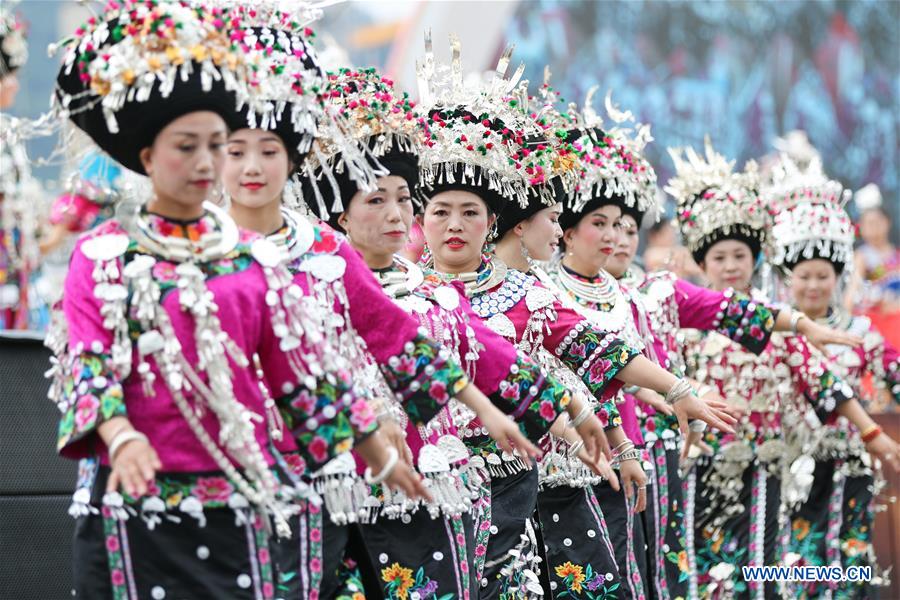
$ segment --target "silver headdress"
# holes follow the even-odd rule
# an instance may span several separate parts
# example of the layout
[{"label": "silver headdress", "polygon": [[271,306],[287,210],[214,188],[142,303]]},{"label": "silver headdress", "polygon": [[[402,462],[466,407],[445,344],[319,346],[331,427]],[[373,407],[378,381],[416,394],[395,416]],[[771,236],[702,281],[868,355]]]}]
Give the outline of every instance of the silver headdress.
[{"label": "silver headdress", "polygon": [[26,36],[26,24],[12,9],[18,4],[18,0],[6,0],[0,7],[0,78],[20,67],[26,63],[28,56],[28,50]]},{"label": "silver headdress", "polygon": [[653,140],[649,125],[637,123],[631,111],[621,111],[612,102],[611,91],[606,94],[605,109],[612,123],[612,127],[606,127],[602,118],[597,114],[592,105],[593,97],[597,90],[596,85],[588,91],[580,114],[574,104],[570,108],[570,113],[576,116],[575,124],[581,131],[581,137],[575,142],[581,157],[581,181],[572,199],[571,210],[577,214],[593,199],[603,196],[607,198],[620,197],[624,208],[630,208],[642,215],[656,208],[657,204],[656,172],[642,153],[646,145]]},{"label": "silver headdress", "polygon": [[482,188],[507,201],[516,201],[523,207],[528,205],[528,186],[539,181],[526,171],[530,140],[539,139],[544,134],[533,121],[527,119],[524,109],[527,104],[527,82],[520,82],[524,69],[524,63],[508,76],[513,47],[504,51],[488,81],[464,84],[460,55],[460,40],[451,34],[451,61],[449,65],[435,65],[430,29],[425,34],[425,57],[416,65],[420,100],[420,109],[426,117],[433,136],[433,144],[423,150],[420,160],[420,171],[426,191],[445,185],[459,184]]},{"label": "silver headdress", "polygon": [[852,223],[844,208],[851,194],[840,183],[827,177],[817,156],[813,158],[806,169],[801,169],[788,155],[783,155],[772,171],[772,182],[763,190],[763,197],[773,215],[773,223],[771,235],[771,261],[773,265],[785,269],[790,269],[800,261],[819,258],[831,261],[839,271],[852,262],[854,235]]},{"label": "silver headdress", "polygon": [[770,218],[758,194],[760,185],[755,161],[748,161],[741,173],[733,171],[734,163],[715,151],[708,137],[705,140],[705,156],[701,156],[691,148],[668,148],[669,153],[675,165],[676,175],[668,181],[664,190],[674,197],[677,203],[676,211],[679,225],[684,241],[696,260],[701,261],[708,247],[722,239],[736,238],[748,242],[755,251],[762,250],[767,240]]}]

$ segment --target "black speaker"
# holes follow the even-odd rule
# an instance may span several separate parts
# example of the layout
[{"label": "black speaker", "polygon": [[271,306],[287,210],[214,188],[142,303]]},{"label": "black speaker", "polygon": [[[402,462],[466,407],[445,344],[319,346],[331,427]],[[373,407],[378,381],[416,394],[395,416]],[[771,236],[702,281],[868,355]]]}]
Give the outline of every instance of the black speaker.
[{"label": "black speaker", "polygon": [[60,414],[54,403],[46,398],[50,383],[43,375],[50,365],[50,353],[39,337],[4,333],[0,337],[0,495],[21,494],[71,493],[75,482],[76,469],[75,462],[59,458],[56,452],[56,434]]},{"label": "black speaker", "polygon": [[71,499],[71,493],[56,495],[34,495],[0,496],[0,571],[0,597],[6,599],[27,600],[64,600],[72,598],[72,543],[75,520],[67,514]]},{"label": "black speaker", "polygon": [[49,385],[43,374],[49,367],[49,351],[43,346],[41,338],[33,335],[2,332],[0,336],[0,597],[21,600],[64,600],[72,597],[71,553],[74,521],[67,513],[76,480],[76,463],[58,457],[55,450],[59,410],[46,396]]}]

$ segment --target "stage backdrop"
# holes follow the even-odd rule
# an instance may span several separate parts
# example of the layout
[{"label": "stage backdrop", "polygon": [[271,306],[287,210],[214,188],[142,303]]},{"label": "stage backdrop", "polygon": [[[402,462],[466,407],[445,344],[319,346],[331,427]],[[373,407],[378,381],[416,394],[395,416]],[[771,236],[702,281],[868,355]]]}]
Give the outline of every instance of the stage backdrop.
[{"label": "stage backdrop", "polygon": [[826,170],[854,190],[869,182],[879,183],[897,221],[899,200],[900,122],[900,2],[869,1],[773,2],[721,1],[657,2],[633,1],[566,2],[537,0],[520,3],[506,29],[506,40],[516,43],[516,56],[527,63],[526,77],[540,84],[545,63],[553,70],[553,84],[569,100],[581,101],[592,84],[601,86],[595,104],[600,110],[606,89],[612,89],[615,101],[652,126],[655,141],[647,151],[663,182],[671,175],[672,165],[665,147],[686,144],[701,147],[704,134],[709,133],[719,151],[740,161],[770,153],[772,138],[792,129],[804,129],[822,154]]}]

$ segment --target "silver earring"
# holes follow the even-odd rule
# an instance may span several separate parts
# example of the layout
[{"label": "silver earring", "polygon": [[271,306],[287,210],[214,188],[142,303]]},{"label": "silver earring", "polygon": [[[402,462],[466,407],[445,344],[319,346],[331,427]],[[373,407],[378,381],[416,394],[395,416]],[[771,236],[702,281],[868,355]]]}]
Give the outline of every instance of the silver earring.
[{"label": "silver earring", "polygon": [[526,261],[530,268],[534,268],[536,263],[536,262],[530,255],[528,251],[527,247],[524,242],[524,238],[520,237],[520,244],[521,252]]},{"label": "silver earring", "polygon": [[496,240],[498,236],[498,229],[496,219],[489,230],[486,240],[488,242],[492,242]]}]

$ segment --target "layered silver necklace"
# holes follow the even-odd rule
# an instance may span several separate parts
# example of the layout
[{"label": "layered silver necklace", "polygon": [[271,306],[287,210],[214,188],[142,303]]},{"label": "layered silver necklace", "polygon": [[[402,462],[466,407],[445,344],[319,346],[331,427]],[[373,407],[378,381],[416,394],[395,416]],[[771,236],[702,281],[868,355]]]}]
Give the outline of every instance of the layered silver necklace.
[{"label": "layered silver necklace", "polygon": [[[577,302],[582,312],[595,319],[607,331],[618,332],[622,331],[632,319],[630,304],[623,294],[617,281],[611,275],[601,270],[595,282],[583,281],[567,271],[560,261],[556,266],[555,275],[555,280],[567,295]],[[640,338],[635,332],[636,340]]]}]

